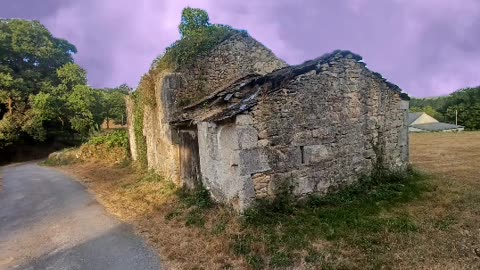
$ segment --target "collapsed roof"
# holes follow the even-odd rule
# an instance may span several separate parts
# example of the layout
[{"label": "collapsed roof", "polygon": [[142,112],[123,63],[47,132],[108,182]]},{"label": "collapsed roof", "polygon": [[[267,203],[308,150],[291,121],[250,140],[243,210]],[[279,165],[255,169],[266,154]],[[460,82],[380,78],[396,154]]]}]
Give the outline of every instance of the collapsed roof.
[{"label": "collapsed roof", "polygon": [[[182,108],[176,115],[171,123],[178,126],[183,125],[193,125],[203,121],[216,122],[230,118],[251,108],[257,104],[260,96],[273,94],[281,89],[293,79],[298,76],[309,72],[314,71],[318,74],[321,70],[323,65],[342,58],[352,59],[365,66],[367,65],[362,61],[362,57],[349,51],[342,50],[338,50],[299,65],[286,67],[275,71],[266,75],[250,74],[236,81],[224,88],[219,89],[201,100],[191,105]],[[375,72],[371,72],[374,76],[387,85],[388,88],[398,93],[402,99],[406,100],[410,99],[407,94],[403,93],[398,86],[386,80],[383,76]]]}]

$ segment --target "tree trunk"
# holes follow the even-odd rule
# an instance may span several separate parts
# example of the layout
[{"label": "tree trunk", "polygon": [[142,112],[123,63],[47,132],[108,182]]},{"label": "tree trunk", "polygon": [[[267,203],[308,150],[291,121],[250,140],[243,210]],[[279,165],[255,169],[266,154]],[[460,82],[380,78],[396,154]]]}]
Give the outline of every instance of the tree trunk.
[{"label": "tree trunk", "polygon": [[107,129],[111,128],[110,127],[109,122],[109,117],[107,117],[106,120]]},{"label": "tree trunk", "polygon": [[58,118],[61,123],[62,129],[63,131],[64,126],[64,122],[62,118],[60,117],[58,117]]},{"label": "tree trunk", "polygon": [[12,115],[13,111],[13,99],[10,97],[8,97],[8,102],[7,100],[8,104],[7,103],[8,110],[8,115]]}]

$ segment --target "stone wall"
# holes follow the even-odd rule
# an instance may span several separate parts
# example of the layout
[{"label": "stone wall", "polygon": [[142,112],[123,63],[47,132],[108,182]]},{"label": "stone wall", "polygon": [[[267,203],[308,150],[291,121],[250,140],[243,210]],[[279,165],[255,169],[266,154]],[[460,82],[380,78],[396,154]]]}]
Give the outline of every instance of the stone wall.
[{"label": "stone wall", "polygon": [[192,64],[177,71],[182,74],[184,81],[184,87],[175,93],[175,103],[179,108],[188,105],[217,90],[220,90],[235,81],[249,74],[259,74],[263,75],[287,66],[285,62],[279,59],[267,48],[247,34],[239,33],[226,40],[219,45],[206,55],[200,57]]},{"label": "stone wall", "polygon": [[132,160],[136,161],[138,160],[138,156],[136,140],[134,128],[134,106],[135,106],[134,102],[130,96],[127,96],[125,99],[126,104],[127,120],[128,133],[129,139],[130,151],[132,159]]},{"label": "stone wall", "polygon": [[260,198],[274,196],[283,186],[292,184],[296,195],[302,195],[312,193],[324,193],[352,183],[362,175],[370,173],[380,154],[387,167],[393,169],[404,169],[408,161],[408,142],[407,123],[408,105],[400,97],[399,93],[394,90],[376,74],[370,71],[354,59],[342,58],[322,65],[318,72],[314,70],[297,77],[276,94],[264,98],[250,113],[253,119],[253,125],[258,132],[257,150],[268,155],[269,171],[252,174],[255,190],[255,198]]},{"label": "stone wall", "polygon": [[255,198],[255,192],[252,177],[253,174],[270,170],[269,164],[265,153],[261,153],[262,149],[257,148],[258,137],[257,130],[252,126],[253,122],[249,115],[238,115],[233,122],[214,124],[216,123],[203,122],[198,124],[198,129],[200,160],[200,165],[203,185],[209,190],[214,198],[218,201],[231,204],[236,210],[244,210]]},{"label": "stone wall", "polygon": [[[201,180],[216,200],[233,204],[236,209],[243,210],[256,198],[274,197],[282,188],[291,185],[297,197],[312,193],[326,193],[357,181],[362,175],[369,174],[379,161],[390,169],[405,169],[408,161],[408,101],[402,100],[399,88],[388,83],[378,74],[367,69],[360,57],[345,51],[339,51],[294,67],[268,73],[286,66],[284,62],[276,58],[273,53],[246,34],[238,34],[226,40],[205,56],[201,56],[194,64],[175,73],[162,73],[154,76],[154,97],[145,108],[143,133],[146,139],[148,167],[162,174],[180,185],[194,186]],[[132,104],[127,100],[129,119],[133,118]],[[132,121],[129,120],[129,134],[133,137]],[[136,149],[132,149],[132,156],[138,155]],[[264,75],[268,76],[245,76],[253,74]],[[210,98],[198,101],[206,96]]]},{"label": "stone wall", "polygon": [[[227,85],[236,80],[253,73],[264,74],[286,66],[286,63],[279,59],[269,50],[261,44],[246,34],[239,33],[224,41],[210,52],[198,58],[192,65],[178,70],[174,73],[160,73],[155,75],[154,92],[155,100],[149,102],[145,107],[143,133],[146,139],[148,168],[157,171],[178,184],[182,185],[180,162],[180,146],[179,131],[169,125],[169,122],[181,106],[186,105]],[[135,137],[133,130],[133,103],[127,101],[130,140]],[[134,140],[130,145],[132,150],[132,156],[137,159],[137,149]]]},{"label": "stone wall", "polygon": [[179,184],[183,183],[179,176],[179,163],[178,165],[179,151],[177,141],[177,131],[171,128],[168,121],[170,114],[169,109],[172,103],[172,94],[181,84],[181,75],[176,73],[160,73],[155,79],[155,101],[150,105],[145,105],[143,133],[146,139],[148,168],[157,171],[167,178]]}]

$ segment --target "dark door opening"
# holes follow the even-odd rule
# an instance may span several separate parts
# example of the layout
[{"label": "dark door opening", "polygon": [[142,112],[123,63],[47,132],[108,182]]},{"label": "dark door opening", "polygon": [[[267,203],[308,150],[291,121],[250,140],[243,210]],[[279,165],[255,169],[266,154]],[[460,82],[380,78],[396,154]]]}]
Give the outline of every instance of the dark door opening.
[{"label": "dark door opening", "polygon": [[200,161],[198,141],[197,131],[192,129],[187,130],[179,130],[180,172],[180,177],[183,184],[187,187],[192,189],[198,187],[201,183]]}]

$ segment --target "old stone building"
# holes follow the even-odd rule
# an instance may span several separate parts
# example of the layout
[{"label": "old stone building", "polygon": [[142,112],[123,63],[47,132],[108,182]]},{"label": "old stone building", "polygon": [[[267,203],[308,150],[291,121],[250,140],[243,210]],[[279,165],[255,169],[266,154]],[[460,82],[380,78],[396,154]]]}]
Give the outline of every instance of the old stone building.
[{"label": "old stone building", "polygon": [[[292,186],[294,194],[298,196],[314,193],[325,193],[355,182],[359,177],[370,172],[377,161],[381,160],[389,169],[405,169],[408,162],[408,97],[396,86],[383,79],[381,75],[367,69],[360,56],[347,51],[337,51],[297,66],[288,66],[271,52],[246,34],[238,34],[225,41],[190,67],[175,73],[161,74],[156,78],[155,89],[156,106],[145,108],[143,133],[147,142],[148,165],[179,184],[190,186],[201,184],[205,186],[216,200],[232,204],[238,210],[246,209],[256,198],[273,197],[285,185]],[[128,102],[130,138],[134,138],[132,124],[132,103]],[[137,158],[136,144],[131,139],[132,157]],[[207,63],[202,66],[197,63]]]}]

